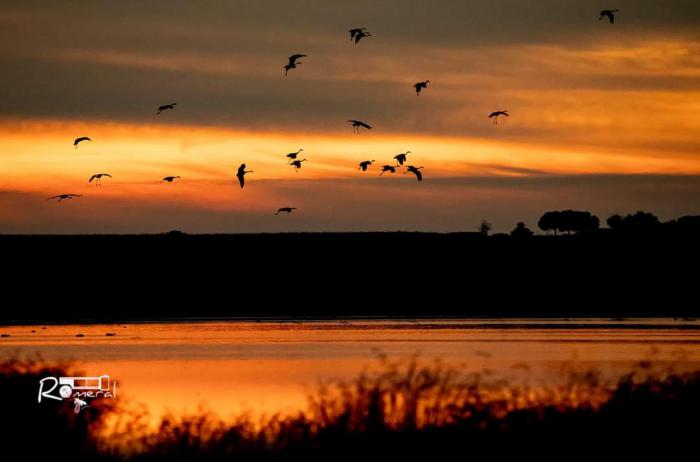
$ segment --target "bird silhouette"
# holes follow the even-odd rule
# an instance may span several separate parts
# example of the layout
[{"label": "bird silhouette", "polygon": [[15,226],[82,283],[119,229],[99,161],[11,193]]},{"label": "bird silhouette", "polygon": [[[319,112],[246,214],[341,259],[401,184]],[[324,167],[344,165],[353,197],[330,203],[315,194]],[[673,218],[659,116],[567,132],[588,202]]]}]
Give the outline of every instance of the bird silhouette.
[{"label": "bird silhouette", "polygon": [[249,171],[245,170],[246,166],[245,162],[239,166],[237,173],[237,177],[240,184],[240,187],[243,188],[245,183],[245,174],[249,173],[253,173],[253,171]]},{"label": "bird silhouette", "polygon": [[367,160],[359,163],[359,169],[362,171],[366,171],[369,166],[376,161],[372,160]]},{"label": "bird silhouette", "polygon": [[382,168],[380,175],[381,177],[384,173],[388,172],[392,173],[392,174],[396,172],[396,167],[389,165],[383,165]]},{"label": "bird silhouette", "polygon": [[278,215],[283,212],[288,214],[292,212],[292,211],[296,209],[296,207],[281,207],[283,208],[279,208],[275,214],[276,215]]},{"label": "bird silhouette", "polygon": [[178,103],[172,103],[168,104],[159,106],[157,113],[157,115],[166,110],[170,110],[174,109],[177,104]]},{"label": "bird silhouette", "polygon": [[402,166],[406,162],[407,158],[407,155],[412,152],[411,151],[407,151],[404,153],[400,153],[393,157],[397,161],[397,165]]},{"label": "bird silhouette", "polygon": [[94,179],[97,187],[101,184],[101,180],[103,177],[107,177],[112,178],[112,175],[111,175],[107,173],[99,173],[97,174],[93,174],[89,179],[89,183],[93,182]]},{"label": "bird silhouette", "polygon": [[353,41],[353,39],[356,45],[361,39],[362,39],[366,37],[370,37],[372,33],[369,33],[365,27],[361,27],[363,28],[354,28],[349,30],[350,36],[350,40]]},{"label": "bird silhouette", "polygon": [[81,197],[81,195],[77,194],[60,194],[62,195],[57,195],[46,199],[49,200],[57,199],[58,202],[62,202],[63,200],[72,199],[77,197]]},{"label": "bird silhouette", "polygon": [[308,159],[302,159],[300,160],[295,160],[291,162],[290,161],[290,165],[294,167],[296,172],[297,171],[302,168],[302,162],[306,161]]},{"label": "bird silhouette", "polygon": [[611,10],[602,10],[600,13],[599,21],[606,17],[609,19],[610,24],[614,24],[615,20],[615,13],[621,11],[618,9],[615,9]]},{"label": "bird silhouette", "polygon": [[165,176],[161,181],[161,183],[165,182],[172,183],[175,179],[179,179],[181,177],[179,176]]},{"label": "bird silhouette", "polygon": [[488,117],[493,119],[493,123],[496,124],[498,123],[498,118],[503,115],[504,116],[509,117],[508,111],[506,110],[503,110],[499,111],[495,111],[491,113]]},{"label": "bird silhouette", "polygon": [[297,152],[293,152],[286,154],[286,156],[289,160],[289,162],[296,159],[298,156],[303,150],[303,148],[300,148]]},{"label": "bird silhouette", "polygon": [[288,59],[288,65],[287,63],[284,67],[285,71],[285,76],[289,75],[288,74],[288,71],[292,69],[296,69],[297,65],[302,63],[299,59],[308,56],[304,54],[293,54],[295,55],[291,55]]},{"label": "bird silhouette", "polygon": [[353,129],[353,133],[354,132],[359,134],[360,130],[361,127],[370,130],[372,129],[372,126],[364,122],[357,120],[356,120],[351,119],[347,121],[352,124]]},{"label": "bird silhouette", "polygon": [[84,136],[85,137],[80,137],[75,139],[74,142],[74,146],[76,150],[77,148],[79,143],[83,142],[84,141],[92,141],[91,138]]},{"label": "bird silhouette", "polygon": [[420,92],[424,89],[427,89],[428,85],[430,82],[430,80],[425,80],[414,84],[414,87],[416,91],[416,95],[419,96]]},{"label": "bird silhouette", "polygon": [[406,173],[410,172],[414,174],[419,182],[423,180],[422,173],[419,171],[424,167],[417,167],[410,165],[408,165]]}]

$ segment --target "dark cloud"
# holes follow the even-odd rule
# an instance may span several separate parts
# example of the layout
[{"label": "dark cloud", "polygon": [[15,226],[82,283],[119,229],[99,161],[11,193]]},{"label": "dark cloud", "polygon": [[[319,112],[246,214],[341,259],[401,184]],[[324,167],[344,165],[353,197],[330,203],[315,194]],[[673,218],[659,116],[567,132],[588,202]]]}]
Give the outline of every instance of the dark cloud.
[{"label": "dark cloud", "polygon": [[[368,26],[379,39],[409,44],[413,43],[464,46],[478,44],[543,42],[550,43],[590,39],[593,34],[618,34],[620,30],[643,30],[650,34],[697,30],[700,14],[696,0],[617,0],[614,7],[622,10],[618,17],[617,29],[598,27],[598,13],[602,4],[572,0],[355,0],[351,2],[336,0],[296,0],[232,1],[202,0],[195,2],[182,0],[124,1],[59,1],[26,0],[4,3],[5,15],[15,19],[8,24],[34,24],[34,28],[21,29],[36,42],[64,46],[89,41],[97,46],[137,47],[151,49],[174,47],[207,50],[235,49],[239,43],[249,48],[251,43],[260,43],[261,48],[281,38],[293,49],[296,43],[322,36],[345,36],[346,29],[358,25]],[[241,31],[248,35],[232,43],[211,39],[242,36]]]},{"label": "dark cloud", "polygon": [[[632,93],[695,92],[700,91],[700,46],[695,45],[700,17],[696,1],[656,1],[622,0],[614,4],[623,11],[614,27],[597,22],[597,5],[573,0],[419,1],[410,0],[308,1],[267,0],[258,2],[238,1],[120,1],[4,2],[0,22],[0,86],[6,90],[0,108],[0,116],[12,118],[50,118],[225,126],[245,129],[317,132],[343,130],[343,121],[350,117],[371,120],[380,132],[488,137],[493,133],[483,117],[494,108],[507,107],[514,113],[532,116],[537,124],[513,124],[501,139],[555,143],[583,143],[569,131],[596,127],[596,118],[640,119],[645,109],[668,117],[672,109],[623,104],[619,99],[638,101]],[[581,113],[579,127],[564,123],[555,128],[536,114],[558,109]],[[663,50],[649,57],[634,50],[647,40],[678,40],[688,45],[675,50]],[[368,26],[376,35],[356,48],[347,40],[347,27],[361,24]],[[289,53],[308,52],[308,61],[284,80],[281,67]],[[630,53],[604,58],[577,53],[597,46],[628,47]],[[153,108],[167,100],[180,102],[180,110],[159,119],[153,117]],[[421,98],[415,98],[410,84],[429,77],[434,84]],[[617,148],[652,141],[635,136],[617,137]],[[658,143],[666,147],[679,142],[669,135]],[[601,146],[608,142],[589,137],[587,143]],[[522,48],[543,45],[542,50]],[[648,126],[642,119],[636,128]]]}]

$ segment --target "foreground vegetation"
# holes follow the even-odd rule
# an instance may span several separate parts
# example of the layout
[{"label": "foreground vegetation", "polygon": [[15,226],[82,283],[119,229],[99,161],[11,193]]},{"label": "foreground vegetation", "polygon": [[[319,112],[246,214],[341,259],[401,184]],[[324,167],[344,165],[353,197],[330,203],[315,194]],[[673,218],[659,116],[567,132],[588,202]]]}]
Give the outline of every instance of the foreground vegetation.
[{"label": "foreground vegetation", "polygon": [[36,362],[9,361],[0,365],[1,394],[13,397],[5,403],[4,420],[9,423],[2,435],[10,448],[22,448],[23,456],[93,460],[230,460],[271,459],[284,457],[325,458],[389,457],[422,458],[443,455],[488,453],[492,456],[566,454],[610,454],[617,451],[626,455],[660,450],[666,454],[692,446],[699,429],[698,418],[700,407],[700,374],[648,370],[648,363],[613,384],[603,383],[597,373],[573,374],[566,385],[542,389],[485,381],[481,374],[466,375],[438,364],[422,365],[415,362],[396,364],[385,362],[379,370],[362,374],[354,382],[323,385],[309,399],[308,409],[293,416],[274,416],[258,420],[245,416],[226,421],[211,413],[164,418],[156,431],[145,424],[146,415],[110,401],[95,401],[77,416],[68,403],[36,403],[37,380],[47,375],[63,375],[69,371],[70,365],[47,365]]}]

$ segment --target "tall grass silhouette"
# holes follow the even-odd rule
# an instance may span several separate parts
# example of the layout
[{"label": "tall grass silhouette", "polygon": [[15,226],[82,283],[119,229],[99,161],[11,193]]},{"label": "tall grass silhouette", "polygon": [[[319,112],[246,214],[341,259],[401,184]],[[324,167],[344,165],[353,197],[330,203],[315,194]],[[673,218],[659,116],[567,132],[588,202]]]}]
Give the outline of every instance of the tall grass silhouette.
[{"label": "tall grass silhouette", "polygon": [[[457,454],[511,456],[530,451],[566,455],[594,455],[615,450],[628,455],[661,448],[665,453],[692,445],[698,433],[700,409],[700,372],[677,373],[672,370],[653,371],[645,364],[613,383],[603,382],[595,371],[572,374],[564,385],[540,388],[486,380],[484,374],[466,374],[437,362],[426,364],[413,360],[401,362],[383,361],[377,369],[368,369],[352,381],[324,383],[309,396],[307,409],[296,414],[255,418],[245,415],[225,420],[206,410],[195,414],[164,417],[155,429],[145,424],[145,414],[108,401],[100,405],[96,399],[87,411],[75,416],[70,407],[51,403],[37,405],[35,395],[39,378],[46,375],[64,375],[71,365],[43,365],[37,362],[8,361],[0,365],[2,396],[14,396],[5,405],[5,414],[13,424],[3,432],[9,446],[20,446],[30,455],[99,460],[129,459],[134,460],[184,459],[203,460],[254,460],[288,457],[321,458],[359,458],[363,457],[424,458]],[[104,433],[106,419],[116,419],[111,431]]]}]

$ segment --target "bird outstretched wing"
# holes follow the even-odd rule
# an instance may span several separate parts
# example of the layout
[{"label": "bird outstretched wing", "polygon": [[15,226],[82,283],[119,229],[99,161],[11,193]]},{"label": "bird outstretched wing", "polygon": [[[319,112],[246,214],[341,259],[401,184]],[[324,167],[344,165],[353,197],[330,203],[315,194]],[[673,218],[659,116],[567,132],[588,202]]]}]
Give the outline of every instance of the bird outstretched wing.
[{"label": "bird outstretched wing", "polygon": [[294,65],[298,59],[308,56],[304,54],[294,54],[289,57],[289,63],[290,65]]}]

